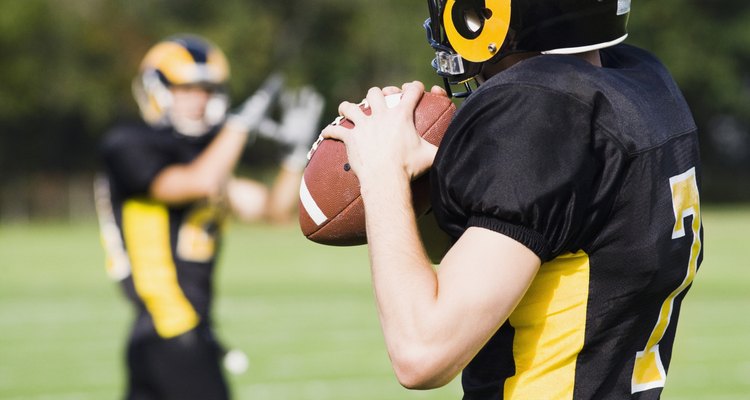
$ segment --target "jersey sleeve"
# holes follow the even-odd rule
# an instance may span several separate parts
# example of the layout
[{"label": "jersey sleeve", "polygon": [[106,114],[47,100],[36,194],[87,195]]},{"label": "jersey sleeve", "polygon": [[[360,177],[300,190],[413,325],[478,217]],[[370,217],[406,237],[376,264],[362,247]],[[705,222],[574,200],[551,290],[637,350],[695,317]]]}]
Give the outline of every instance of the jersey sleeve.
[{"label": "jersey sleeve", "polygon": [[540,87],[513,85],[505,85],[478,92],[465,103],[453,122],[450,133],[441,145],[432,170],[433,192],[433,207],[442,227],[452,236],[457,238],[470,226],[483,227],[506,235],[525,245],[545,261],[573,248],[590,206],[599,162],[593,152],[591,106],[571,96]]},{"label": "jersey sleeve", "polygon": [[114,130],[103,141],[100,149],[104,165],[110,178],[125,195],[143,195],[148,194],[150,185],[161,170],[170,164],[164,153],[157,148],[154,143],[146,139],[143,133],[130,128],[114,128]]}]

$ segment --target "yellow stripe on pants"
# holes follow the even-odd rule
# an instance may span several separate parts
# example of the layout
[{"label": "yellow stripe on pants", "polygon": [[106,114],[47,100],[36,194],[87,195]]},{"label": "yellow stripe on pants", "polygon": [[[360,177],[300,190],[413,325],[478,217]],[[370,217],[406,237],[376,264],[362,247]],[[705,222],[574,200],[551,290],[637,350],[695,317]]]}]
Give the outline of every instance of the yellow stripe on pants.
[{"label": "yellow stripe on pants", "polygon": [[124,238],[130,259],[135,289],[153,319],[156,331],[163,338],[175,337],[192,329],[198,325],[199,317],[178,284],[176,268],[172,255],[170,243],[168,211],[163,204],[142,200],[129,200],[124,204],[122,213]]}]

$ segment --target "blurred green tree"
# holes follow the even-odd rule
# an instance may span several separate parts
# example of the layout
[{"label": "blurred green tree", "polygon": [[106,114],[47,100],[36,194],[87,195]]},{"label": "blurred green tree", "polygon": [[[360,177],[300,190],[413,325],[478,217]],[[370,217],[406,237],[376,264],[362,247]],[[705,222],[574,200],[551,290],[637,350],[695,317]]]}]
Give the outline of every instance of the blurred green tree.
[{"label": "blurred green tree", "polygon": [[705,171],[704,176],[704,189],[708,199],[721,200],[750,200],[750,3],[740,0],[715,0],[710,2],[693,0],[662,0],[658,2],[634,2],[631,17],[631,41],[654,52],[666,63],[680,85],[693,111],[700,130]]},{"label": "blurred green tree", "polygon": [[[432,55],[421,26],[428,13],[423,1],[383,0],[376,2],[361,0],[288,0],[272,2],[257,0],[220,0],[209,2],[198,0],[4,0],[0,14],[0,141],[0,185],[16,176],[53,170],[66,172],[91,171],[96,167],[96,140],[118,118],[137,118],[137,111],[130,92],[130,82],[144,53],[155,42],[174,33],[191,32],[207,36],[227,52],[232,68],[230,92],[235,104],[247,97],[270,71],[283,70],[291,85],[313,84],[329,99],[326,115],[334,117],[339,100],[359,100],[368,88],[418,79],[429,85],[441,83],[429,66]],[[750,3],[739,0],[664,0],[657,2],[633,2],[630,42],[652,50],[667,64],[682,87],[700,125],[706,163],[708,198],[750,199],[750,185],[735,185],[734,180],[749,178],[750,163]]]}]

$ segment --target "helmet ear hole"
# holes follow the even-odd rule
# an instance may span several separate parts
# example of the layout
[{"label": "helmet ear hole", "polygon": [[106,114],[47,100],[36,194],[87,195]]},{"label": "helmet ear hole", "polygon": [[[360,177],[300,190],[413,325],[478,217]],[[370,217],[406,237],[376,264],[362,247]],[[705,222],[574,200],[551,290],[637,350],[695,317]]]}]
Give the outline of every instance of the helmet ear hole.
[{"label": "helmet ear hole", "polygon": [[511,0],[446,0],[442,14],[442,20],[446,38],[452,49],[464,59],[472,62],[479,63],[486,61],[495,56],[503,45],[509,29],[511,9]]},{"label": "helmet ear hole", "polygon": [[483,10],[461,2],[461,5],[457,4],[452,10],[452,14],[451,18],[457,32],[466,39],[475,39],[480,35],[483,28],[486,14]]}]

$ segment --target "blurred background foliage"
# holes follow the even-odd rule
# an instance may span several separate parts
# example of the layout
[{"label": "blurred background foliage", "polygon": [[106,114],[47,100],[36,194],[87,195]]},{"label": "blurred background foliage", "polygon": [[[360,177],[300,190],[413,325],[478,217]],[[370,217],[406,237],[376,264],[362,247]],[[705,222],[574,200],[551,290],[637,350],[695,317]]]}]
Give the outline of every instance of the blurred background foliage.
[{"label": "blurred background foliage", "polygon": [[[130,91],[130,83],[146,50],[157,41],[174,33],[191,32],[209,37],[227,53],[233,68],[229,91],[235,105],[246,98],[271,71],[283,70],[290,85],[312,84],[329,99],[324,120],[332,119],[341,100],[359,100],[368,88],[418,79],[429,85],[440,83],[428,64],[432,57],[422,26],[428,11],[424,0],[281,0],[277,1],[241,0],[0,0],[0,207],[0,215],[33,213],[33,198],[53,195],[45,187],[73,176],[89,176],[97,167],[96,147],[99,137],[118,119],[137,118],[137,110]],[[704,201],[750,200],[750,3],[740,0],[661,0],[657,2],[635,0],[631,14],[629,42],[650,49],[666,63],[681,86],[693,110],[700,129],[705,164]]]}]

